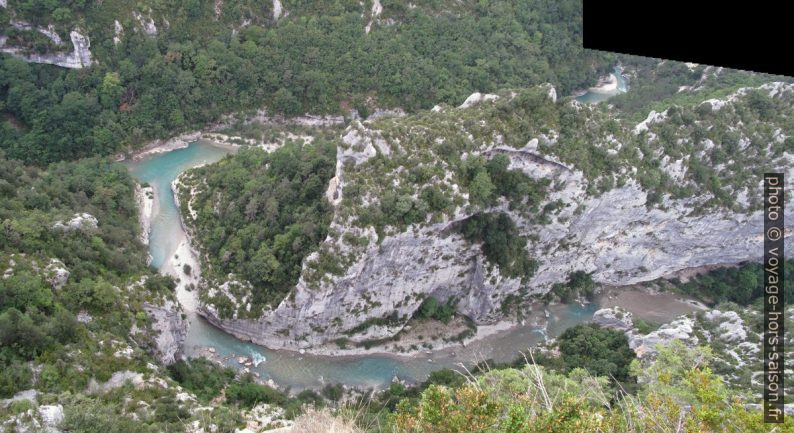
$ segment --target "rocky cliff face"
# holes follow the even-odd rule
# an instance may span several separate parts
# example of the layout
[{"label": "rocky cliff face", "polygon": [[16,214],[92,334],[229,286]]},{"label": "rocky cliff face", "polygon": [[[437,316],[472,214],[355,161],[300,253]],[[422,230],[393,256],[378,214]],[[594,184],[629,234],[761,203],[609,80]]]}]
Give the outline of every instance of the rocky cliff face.
[{"label": "rocky cliff face", "polygon": [[[565,281],[571,271],[587,271],[598,284],[623,285],[652,280],[685,268],[761,259],[763,218],[757,204],[746,197],[762,196],[761,181],[756,172],[759,166],[784,172],[789,180],[794,176],[793,154],[773,150],[788,137],[771,119],[764,127],[775,137],[761,155],[777,154],[764,160],[754,160],[753,171],[740,177],[734,160],[713,175],[722,182],[722,191],[699,188],[690,158],[708,158],[708,140],[693,141],[693,155],[676,155],[659,137],[661,127],[685,129],[658,116],[637,129],[635,124],[607,133],[589,125],[609,122],[612,114],[567,100],[557,103],[548,90],[545,101],[526,103],[537,104],[535,114],[557,109],[584,118],[575,128],[597,131],[587,136],[587,144],[621,167],[615,170],[615,184],[599,193],[593,187],[605,178],[571,162],[570,141],[563,141],[573,133],[560,123],[525,126],[525,119],[512,117],[503,126],[493,114],[500,109],[499,102],[519,98],[514,93],[475,101],[465,107],[433,109],[433,113],[352,125],[344,132],[338,151],[337,171],[326,197],[337,207],[331,233],[318,252],[308,258],[293,295],[255,321],[220,317],[212,304],[202,305],[201,312],[208,320],[235,335],[270,347],[309,350],[342,336],[356,342],[394,336],[419,307],[425,295],[443,300],[455,298],[457,311],[468,316],[478,324],[489,324],[503,320],[501,306],[509,296],[525,297],[547,293],[553,284]],[[457,151],[461,157],[508,155],[511,167],[533,178],[549,180],[548,192],[540,206],[546,218],[528,217],[503,200],[485,210],[469,204],[469,194],[461,188],[444,152]],[[379,236],[373,227],[356,224],[355,210],[379,202],[384,190],[405,186],[407,171],[429,163],[444,168],[444,174],[423,182],[442,186],[458,204],[453,211],[428,217],[425,223],[388,228]],[[467,242],[454,226],[480,211],[500,211],[508,213],[528,239],[527,254],[538,259],[540,266],[529,282],[507,277],[484,259],[479,245]],[[665,175],[691,186],[687,194],[662,194],[660,199],[653,199],[654,190],[643,186],[637,168],[615,156],[637,145],[641,160],[655,159]],[[315,279],[310,271],[313,263],[322,254],[332,254],[345,264],[345,274]],[[756,90],[787,110],[794,106],[792,86],[775,83]],[[735,124],[728,129],[739,136],[739,143],[754,141],[760,133]],[[740,104],[749,90],[745,89],[725,100],[721,110],[730,105],[743,114]],[[221,287],[210,287],[210,296],[225,296],[240,305],[247,303]],[[723,190],[739,198],[733,206],[713,204]],[[343,240],[347,234],[367,239],[366,246],[352,246]],[[787,251],[794,251],[792,223],[786,230]],[[518,121],[522,142],[508,132]],[[349,186],[358,185],[357,199],[346,197]],[[680,144],[693,139],[681,133],[671,142]],[[695,127],[718,121],[705,118],[694,122]],[[444,147],[445,142],[463,143],[457,148]],[[395,161],[396,168],[382,163],[387,160]],[[744,151],[755,152],[748,144]]]},{"label": "rocky cliff face", "polygon": [[144,303],[143,308],[147,315],[151,319],[152,328],[155,334],[153,337],[154,345],[148,349],[160,362],[166,365],[172,364],[180,359],[182,354],[182,347],[187,334],[187,322],[182,316],[182,309],[173,301],[168,300],[162,305],[157,305],[148,303]]},{"label": "rocky cliff face", "polygon": [[[0,52],[8,54],[21,59],[27,62],[34,63],[50,64],[72,69],[79,69],[91,66],[94,63],[90,49],[90,39],[75,28],[69,34],[73,49],[71,52],[60,52],[41,54],[35,53],[31,53],[17,47],[6,46],[6,38],[0,35]],[[55,45],[62,45],[63,43],[59,35],[51,28],[34,28],[49,37]],[[16,24],[24,29],[30,26],[22,23]]]}]

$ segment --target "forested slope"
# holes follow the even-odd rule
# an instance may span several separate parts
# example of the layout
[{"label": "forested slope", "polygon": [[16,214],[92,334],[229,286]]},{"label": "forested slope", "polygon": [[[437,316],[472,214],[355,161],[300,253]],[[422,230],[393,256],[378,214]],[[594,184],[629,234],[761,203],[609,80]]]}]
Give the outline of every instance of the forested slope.
[{"label": "forested slope", "polygon": [[66,70],[57,67],[29,64],[4,56],[0,62],[0,146],[11,156],[34,164],[114,152],[141,145],[146,140],[174,135],[177,131],[201,127],[227,113],[264,106],[274,113],[347,113],[353,107],[363,116],[376,107],[429,108],[438,102],[459,103],[472,92],[552,82],[563,94],[587,85],[609,67],[607,54],[582,51],[580,43],[582,24],[579,1],[523,0],[519,2],[417,2],[413,8],[398,2],[383,2],[381,11],[357,1],[311,2],[282,2],[282,15],[274,16],[272,4],[248,1],[139,2],[134,4],[116,0],[57,3],[43,0],[11,1],[0,12],[0,34],[12,34],[10,41],[27,44],[25,36],[43,36],[35,30],[22,31],[7,23],[22,20],[43,28],[52,23],[61,35],[76,27],[89,36],[95,64],[88,69]]}]

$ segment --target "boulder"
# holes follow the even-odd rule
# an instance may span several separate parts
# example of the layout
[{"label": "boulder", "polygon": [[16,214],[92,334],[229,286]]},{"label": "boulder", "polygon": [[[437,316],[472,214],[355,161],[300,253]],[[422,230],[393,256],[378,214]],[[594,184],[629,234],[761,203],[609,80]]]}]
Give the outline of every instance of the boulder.
[{"label": "boulder", "polygon": [[620,307],[614,307],[612,308],[607,308],[596,311],[593,316],[592,322],[604,328],[620,331],[628,331],[634,328],[633,324],[632,313],[624,310]]}]

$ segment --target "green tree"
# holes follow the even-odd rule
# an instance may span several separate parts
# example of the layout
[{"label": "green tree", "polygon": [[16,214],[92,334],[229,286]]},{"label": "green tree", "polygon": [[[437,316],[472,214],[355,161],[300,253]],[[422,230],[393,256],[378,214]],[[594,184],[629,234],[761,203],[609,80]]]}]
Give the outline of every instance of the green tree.
[{"label": "green tree", "polygon": [[301,108],[300,102],[289,89],[281,88],[273,94],[272,105],[274,110],[281,112],[287,115],[295,115],[300,114]]},{"label": "green tree", "polygon": [[635,358],[634,352],[629,346],[625,333],[601,328],[594,325],[581,324],[565,330],[557,340],[565,371],[570,371],[576,368],[583,368],[595,376],[603,376],[612,378],[618,382],[626,384],[635,380],[628,369]]},{"label": "green tree", "polygon": [[121,80],[118,73],[108,72],[103,77],[99,90],[100,101],[103,107],[108,108],[116,108],[124,91],[124,88],[121,83]]},{"label": "green tree", "polygon": [[485,171],[480,171],[475,176],[469,185],[470,201],[475,204],[486,206],[491,203],[492,198],[495,188],[488,173]]}]

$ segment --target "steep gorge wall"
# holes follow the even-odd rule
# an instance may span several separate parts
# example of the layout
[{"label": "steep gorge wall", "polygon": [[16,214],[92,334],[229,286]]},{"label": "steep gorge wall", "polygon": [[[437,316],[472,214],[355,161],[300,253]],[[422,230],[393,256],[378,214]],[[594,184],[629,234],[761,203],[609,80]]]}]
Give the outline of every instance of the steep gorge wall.
[{"label": "steep gorge wall", "polygon": [[[582,172],[538,151],[538,143],[555,144],[542,134],[519,150],[491,143],[480,150],[481,154],[503,153],[510,158],[511,166],[536,179],[548,179],[552,182],[545,203],[559,201],[563,204],[548,224],[534,224],[509,209],[505,202],[491,209],[509,213],[524,235],[530,237],[527,251],[541,263],[538,270],[528,283],[503,276],[482,257],[479,245],[469,243],[452,227],[472,215],[463,206],[440,222],[410,227],[399,233],[386,235],[379,244],[375,229],[355,227],[338,212],[331,229],[369,238],[368,246],[358,254],[342,276],[330,276],[330,282],[317,285],[307,282],[306,262],[294,294],[257,320],[221,319],[212,305],[202,305],[201,312],[209,321],[240,338],[273,348],[310,350],[341,337],[357,342],[395,336],[419,307],[424,296],[431,295],[442,300],[455,297],[457,310],[481,325],[502,321],[501,303],[510,295],[544,294],[574,271],[590,271],[595,282],[613,285],[625,285],[652,280],[686,268],[761,259],[763,221],[761,212],[735,212],[719,207],[693,215],[692,209],[707,198],[701,195],[679,200],[666,197],[659,206],[647,206],[648,194],[634,180],[596,196],[588,193],[588,182]],[[337,173],[326,196],[339,208],[350,171],[377,155],[389,155],[390,149],[377,131],[360,124],[349,127],[338,151]],[[328,237],[323,246],[343,257],[350,249],[340,238]],[[784,166],[776,167],[792,179],[794,167],[788,154]],[[786,243],[791,256],[793,223],[786,227]],[[229,295],[237,304],[247,302]],[[762,194],[760,177],[756,193]],[[794,206],[788,203],[787,212],[794,212]],[[223,288],[214,288],[214,293],[224,292]]]}]

